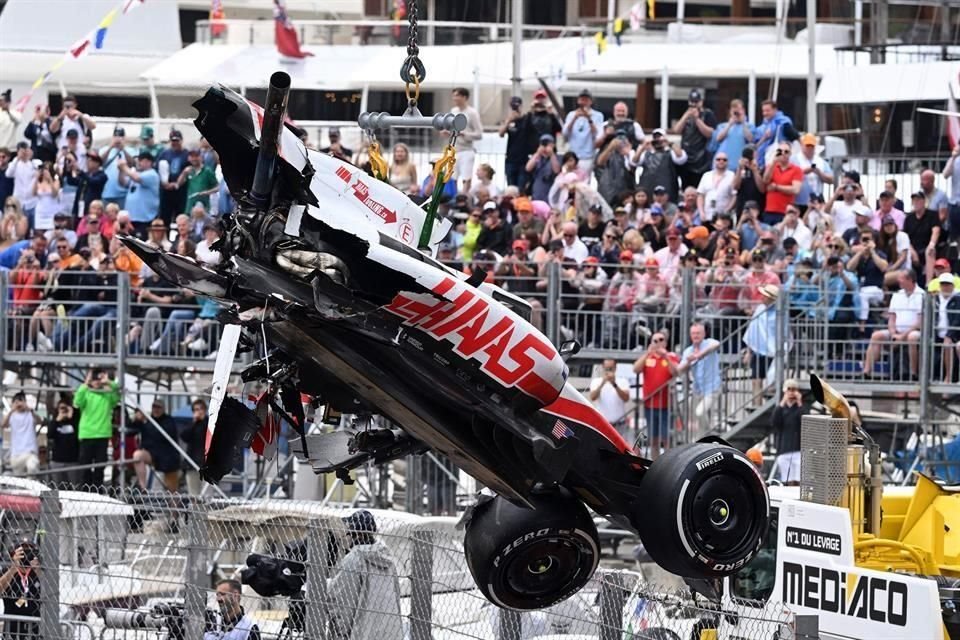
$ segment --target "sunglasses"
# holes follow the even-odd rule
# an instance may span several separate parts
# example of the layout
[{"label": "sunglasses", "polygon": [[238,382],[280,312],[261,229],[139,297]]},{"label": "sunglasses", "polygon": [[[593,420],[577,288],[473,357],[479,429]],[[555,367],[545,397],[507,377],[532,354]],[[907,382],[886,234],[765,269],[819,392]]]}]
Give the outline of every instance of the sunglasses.
[{"label": "sunglasses", "polygon": [[714,159],[718,162],[727,162],[728,159],[724,157],[719,157]]},{"label": "sunglasses", "polygon": [[872,237],[863,237],[862,239],[861,237],[861,242],[864,243],[872,241]]},{"label": "sunglasses", "polygon": [[563,237],[568,238],[572,238],[576,237],[576,234],[569,234],[565,233],[564,232]]},{"label": "sunglasses", "polygon": [[826,247],[831,249],[834,248],[835,248],[839,245],[833,244],[827,244]]},{"label": "sunglasses", "polygon": [[784,155],[789,153],[789,151],[784,149],[779,149],[775,151],[775,156],[779,156]]},{"label": "sunglasses", "polygon": [[654,342],[664,342],[664,338],[660,337],[656,337],[651,340]]}]

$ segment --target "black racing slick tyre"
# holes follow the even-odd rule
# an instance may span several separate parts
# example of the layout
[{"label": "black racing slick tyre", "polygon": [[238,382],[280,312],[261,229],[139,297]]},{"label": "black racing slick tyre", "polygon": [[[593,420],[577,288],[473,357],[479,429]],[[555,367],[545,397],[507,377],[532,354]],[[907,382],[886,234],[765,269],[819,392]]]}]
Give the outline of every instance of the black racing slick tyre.
[{"label": "black racing slick tyre", "polygon": [[558,491],[531,496],[535,510],[518,506],[499,496],[477,506],[466,528],[465,541],[466,561],[478,587],[487,599],[502,608],[528,610],[545,608],[566,599],[586,585],[597,567],[600,556],[600,545],[596,528],[585,506],[573,497]]},{"label": "black racing slick tyre", "polygon": [[767,531],[769,515],[769,500],[765,485],[754,466],[741,452],[729,446],[701,442],[671,450],[653,462],[641,484],[644,499],[633,519],[646,549],[655,562],[668,571],[688,578],[715,579],[734,573],[755,555]]}]

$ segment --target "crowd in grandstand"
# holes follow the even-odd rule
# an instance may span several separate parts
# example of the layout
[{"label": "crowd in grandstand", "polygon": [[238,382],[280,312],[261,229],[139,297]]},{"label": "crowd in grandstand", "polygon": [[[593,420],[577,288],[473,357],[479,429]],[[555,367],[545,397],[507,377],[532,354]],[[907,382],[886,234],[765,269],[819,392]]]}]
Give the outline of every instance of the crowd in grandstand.
[{"label": "crowd in grandstand", "polygon": [[[833,172],[815,132],[802,132],[772,100],[762,102],[762,121],[751,123],[741,100],[733,100],[718,114],[706,106],[701,91],[690,91],[688,108],[670,129],[645,130],[619,101],[608,117],[595,108],[590,91],[580,91],[575,109],[560,118],[543,90],[536,91],[528,108],[515,96],[497,132],[485,134],[465,88],[453,90],[451,111],[468,115],[468,128],[458,136],[456,172],[442,190],[440,209],[455,225],[438,250],[440,258],[460,270],[485,269],[487,277],[531,302],[533,322],[544,328],[544,308],[560,305],[563,335],[600,349],[647,350],[647,359],[670,368],[694,366],[702,355],[672,357],[688,332],[695,345],[743,329],[743,347],[756,383],[762,382],[773,354],[769,312],[785,297],[792,313],[824,312],[833,326],[831,340],[860,340],[862,375],[873,376],[885,342],[907,345],[904,377],[917,376],[917,349],[927,296],[934,296],[933,338],[945,347],[936,374],[950,382],[960,373],[960,280],[957,251],[960,234],[960,145],[943,165],[919,169],[919,189],[902,195],[893,179],[879,193],[867,193],[856,170]],[[221,260],[215,244],[235,204],[223,181],[216,154],[206,141],[186,147],[181,131],[172,128],[161,137],[147,124],[134,133],[116,126],[107,144],[95,145],[102,131],[74,97],[66,96],[59,114],[39,105],[31,115],[11,113],[9,97],[0,108],[21,126],[3,128],[0,144],[0,268],[10,273],[7,350],[86,353],[123,339],[130,354],[207,357],[216,349],[215,302],[167,284],[119,241],[120,234],[135,234],[149,243],[214,266]],[[410,147],[400,142],[393,149],[387,180],[419,203],[434,193],[434,174],[419,175]],[[486,134],[506,138],[503,177],[489,164],[477,163],[473,145]],[[130,326],[117,336],[117,273],[127,273],[131,284]],[[333,127],[322,151],[369,169],[367,151],[348,149]],[[677,314],[690,285],[698,305],[714,321],[682,327]],[[659,402],[647,403],[648,419],[662,424]],[[172,466],[144,453],[136,463]],[[950,186],[946,192],[936,187],[938,172]]]}]

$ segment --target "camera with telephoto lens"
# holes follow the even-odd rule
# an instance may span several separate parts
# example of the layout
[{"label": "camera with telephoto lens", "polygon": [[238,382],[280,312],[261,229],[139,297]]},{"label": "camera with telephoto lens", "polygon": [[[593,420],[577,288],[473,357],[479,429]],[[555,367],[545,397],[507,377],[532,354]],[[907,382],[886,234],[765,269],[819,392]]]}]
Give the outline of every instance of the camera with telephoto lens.
[{"label": "camera with telephoto lens", "polygon": [[[103,613],[103,620],[105,628],[118,629],[154,629],[159,632],[165,630],[170,640],[185,640],[185,613],[183,604],[176,602],[166,602],[154,605],[152,608],[131,610],[121,609],[105,609]],[[218,615],[216,611],[209,609],[204,609],[204,633],[218,629]]]}]

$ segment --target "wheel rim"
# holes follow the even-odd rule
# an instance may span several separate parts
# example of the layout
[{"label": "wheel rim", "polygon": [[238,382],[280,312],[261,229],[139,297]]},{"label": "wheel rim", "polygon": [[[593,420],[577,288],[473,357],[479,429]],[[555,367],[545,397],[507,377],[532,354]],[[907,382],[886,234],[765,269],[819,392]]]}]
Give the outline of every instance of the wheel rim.
[{"label": "wheel rim", "polygon": [[751,489],[740,475],[728,472],[710,474],[694,487],[688,510],[689,521],[692,525],[694,537],[702,547],[708,550],[711,557],[718,559],[740,555],[755,543],[753,533],[756,523],[756,507]]},{"label": "wheel rim", "polygon": [[576,540],[560,538],[545,538],[530,542],[513,551],[504,567],[504,583],[509,590],[518,595],[538,598],[551,597],[563,594],[574,585],[585,570],[585,556],[581,547]]}]

